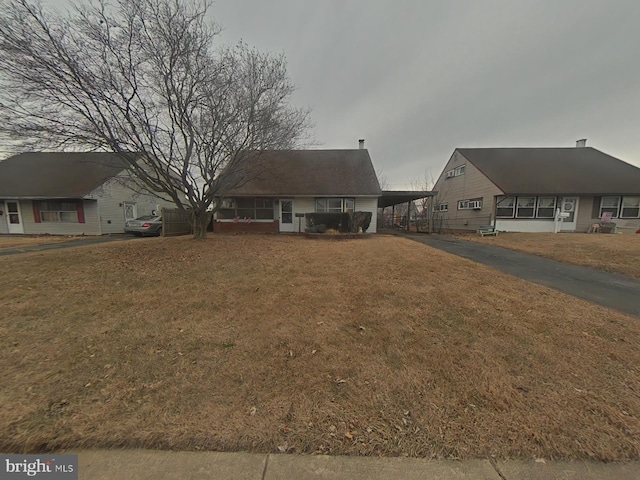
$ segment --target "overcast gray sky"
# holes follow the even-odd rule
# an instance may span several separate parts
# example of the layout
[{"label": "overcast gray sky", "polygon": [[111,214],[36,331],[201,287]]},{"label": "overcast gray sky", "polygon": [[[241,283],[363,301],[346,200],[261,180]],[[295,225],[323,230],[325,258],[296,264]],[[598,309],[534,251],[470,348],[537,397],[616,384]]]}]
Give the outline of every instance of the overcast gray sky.
[{"label": "overcast gray sky", "polygon": [[[385,173],[391,188],[405,188],[411,179],[429,174],[437,176],[456,147],[574,146],[577,139],[588,138],[587,144],[640,167],[640,0],[215,0],[212,12],[224,29],[219,41],[233,44],[241,39],[262,50],[287,54],[289,75],[298,88],[293,100],[297,106],[311,106],[318,148],[357,148],[358,139],[364,137],[375,167]],[[64,4],[66,0],[50,0],[46,3]]]}]

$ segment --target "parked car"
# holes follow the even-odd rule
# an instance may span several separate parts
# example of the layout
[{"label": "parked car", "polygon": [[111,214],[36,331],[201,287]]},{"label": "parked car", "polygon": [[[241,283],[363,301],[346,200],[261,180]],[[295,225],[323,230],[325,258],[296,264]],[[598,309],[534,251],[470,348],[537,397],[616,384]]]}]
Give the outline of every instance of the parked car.
[{"label": "parked car", "polygon": [[124,229],[125,233],[131,233],[138,236],[150,235],[154,235],[158,236],[162,235],[162,219],[160,216],[152,215],[146,215],[127,222]]}]

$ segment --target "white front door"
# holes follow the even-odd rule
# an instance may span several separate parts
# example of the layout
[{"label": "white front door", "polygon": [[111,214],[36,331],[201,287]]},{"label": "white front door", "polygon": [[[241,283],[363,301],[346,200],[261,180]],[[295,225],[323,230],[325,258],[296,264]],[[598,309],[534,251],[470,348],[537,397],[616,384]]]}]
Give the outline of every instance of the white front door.
[{"label": "white front door", "polygon": [[130,220],[137,218],[137,207],[136,203],[128,202],[124,202],[123,204],[124,216],[125,225]]},{"label": "white front door", "polygon": [[6,219],[8,226],[8,232],[11,234],[23,234],[24,232],[19,202],[17,201],[5,201],[5,205]]},{"label": "white front door", "polygon": [[295,230],[294,224],[293,201],[292,199],[279,199],[279,232],[294,232]]},{"label": "white front door", "polygon": [[570,216],[564,219],[561,225],[561,231],[575,231],[577,226],[577,218],[579,202],[579,197],[561,197],[559,207],[561,212],[570,214],[568,215]]}]

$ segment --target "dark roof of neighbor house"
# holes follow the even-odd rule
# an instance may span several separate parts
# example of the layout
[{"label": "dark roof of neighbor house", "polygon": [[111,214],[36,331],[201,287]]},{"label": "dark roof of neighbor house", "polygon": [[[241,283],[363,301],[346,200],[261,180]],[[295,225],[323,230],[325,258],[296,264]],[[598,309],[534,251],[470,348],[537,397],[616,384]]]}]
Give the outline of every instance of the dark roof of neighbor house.
[{"label": "dark roof of neighbor house", "polygon": [[19,154],[0,162],[0,198],[80,198],[88,194],[109,179],[121,172],[125,167],[124,161],[113,153],[99,152],[33,152]]},{"label": "dark roof of neighbor house", "polygon": [[587,195],[626,194],[640,194],[640,169],[591,147],[571,147],[569,148],[461,148],[455,149],[461,154],[506,194],[531,194],[544,195],[580,194]]},{"label": "dark roof of neighbor house", "polygon": [[227,192],[226,196],[308,196],[381,196],[381,190],[367,149],[355,149],[353,150],[272,150],[260,152],[257,158],[250,159],[257,167],[252,171],[259,171],[255,176],[242,185]]}]

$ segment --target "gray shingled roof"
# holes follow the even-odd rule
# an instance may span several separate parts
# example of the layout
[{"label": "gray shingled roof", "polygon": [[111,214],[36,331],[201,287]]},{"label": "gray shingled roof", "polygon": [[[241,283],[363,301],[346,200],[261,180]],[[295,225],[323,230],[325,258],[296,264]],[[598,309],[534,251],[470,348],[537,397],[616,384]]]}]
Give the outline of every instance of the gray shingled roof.
[{"label": "gray shingled roof", "polygon": [[555,195],[568,194],[583,195],[640,194],[640,169],[591,147],[573,147],[571,148],[457,148],[459,152],[504,192],[510,194],[518,193],[522,194]]},{"label": "gray shingled roof", "polygon": [[34,152],[16,155],[0,162],[0,198],[80,198],[88,194],[107,180],[121,172],[124,168],[123,161],[113,153],[90,152]]},{"label": "gray shingled roof", "polygon": [[570,148],[458,148],[457,151],[501,189],[505,194],[547,194],[552,195],[571,194],[594,195],[617,194],[640,194],[640,168],[636,167],[590,147],[574,147]]},{"label": "gray shingled roof", "polygon": [[377,177],[367,149],[356,149],[354,150],[275,150],[262,152],[256,162],[261,173],[243,185],[228,192],[226,196],[326,196],[380,196],[381,192]]}]

